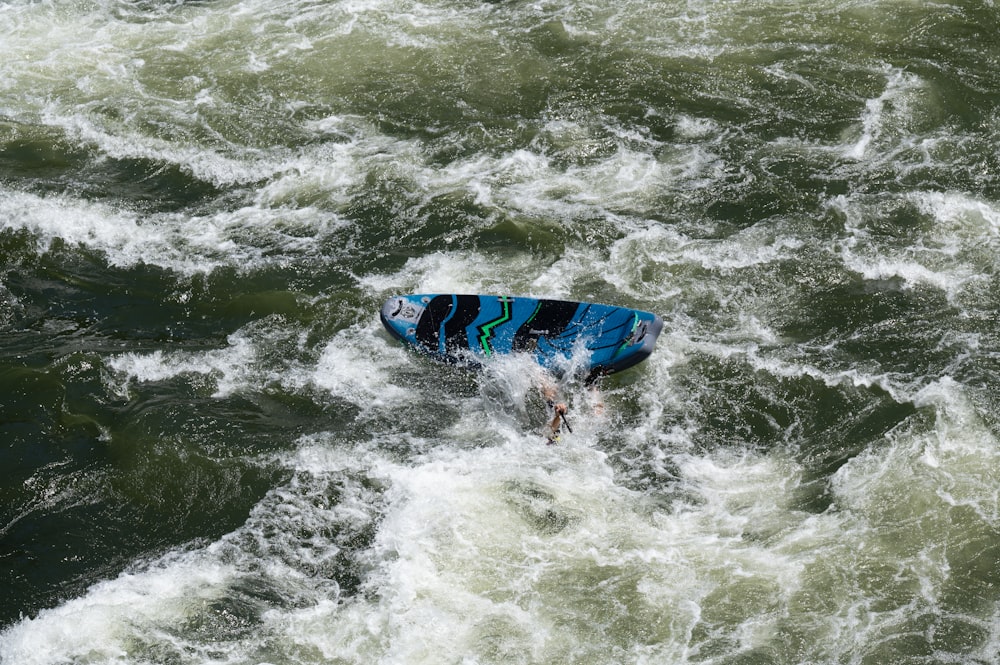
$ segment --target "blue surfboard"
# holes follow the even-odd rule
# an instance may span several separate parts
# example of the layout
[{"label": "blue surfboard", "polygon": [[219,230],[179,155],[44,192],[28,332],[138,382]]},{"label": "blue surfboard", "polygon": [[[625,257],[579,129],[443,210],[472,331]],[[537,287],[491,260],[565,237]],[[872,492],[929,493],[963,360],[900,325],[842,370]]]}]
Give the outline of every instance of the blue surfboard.
[{"label": "blue surfboard", "polygon": [[523,352],[533,354],[539,364],[559,374],[576,352],[588,360],[584,368],[590,378],[624,370],[646,359],[652,352],[663,324],[660,316],[644,311],[608,305],[571,301],[488,295],[435,294],[411,294],[390,297],[381,308],[381,319],[386,329],[395,337],[424,354],[445,362],[474,366],[493,355]]}]

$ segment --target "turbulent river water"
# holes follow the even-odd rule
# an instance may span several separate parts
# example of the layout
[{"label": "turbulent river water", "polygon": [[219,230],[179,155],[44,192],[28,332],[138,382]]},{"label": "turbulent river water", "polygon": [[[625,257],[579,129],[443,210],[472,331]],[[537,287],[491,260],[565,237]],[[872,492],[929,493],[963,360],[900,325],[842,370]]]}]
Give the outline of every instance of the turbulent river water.
[{"label": "turbulent river water", "polygon": [[[1000,13],[992,0],[658,2],[654,0],[512,1],[438,0],[7,0],[0,10],[0,663],[19,664],[622,663],[996,663],[1000,653]],[[563,383],[574,433],[547,447],[538,433],[545,411],[523,358],[500,359],[473,374],[410,354],[383,332],[376,313],[386,297],[410,291],[518,294],[605,302],[658,312],[666,325],[651,359],[602,383],[603,414],[578,380]]]}]

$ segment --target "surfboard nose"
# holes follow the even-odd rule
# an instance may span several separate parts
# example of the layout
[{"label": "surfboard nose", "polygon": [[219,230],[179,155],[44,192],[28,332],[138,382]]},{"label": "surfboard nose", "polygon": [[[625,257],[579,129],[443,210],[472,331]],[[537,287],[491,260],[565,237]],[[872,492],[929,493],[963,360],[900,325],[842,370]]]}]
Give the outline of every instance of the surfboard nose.
[{"label": "surfboard nose", "polygon": [[413,334],[424,308],[411,299],[400,296],[393,296],[385,301],[380,311],[381,321],[386,330],[401,340],[407,341],[407,336]]},{"label": "surfboard nose", "polygon": [[401,313],[405,300],[397,295],[386,300],[381,309],[381,317],[383,321],[396,319],[395,318]]},{"label": "surfboard nose", "polygon": [[400,296],[393,296],[386,300],[381,309],[381,318],[385,321],[404,321],[414,325],[419,319],[425,307],[412,299]]}]

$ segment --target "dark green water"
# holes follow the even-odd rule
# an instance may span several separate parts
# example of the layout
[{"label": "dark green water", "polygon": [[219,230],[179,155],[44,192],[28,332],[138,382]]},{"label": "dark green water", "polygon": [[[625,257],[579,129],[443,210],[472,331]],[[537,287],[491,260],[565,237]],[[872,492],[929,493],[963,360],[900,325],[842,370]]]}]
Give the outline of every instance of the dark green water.
[{"label": "dark green water", "polygon": [[[1000,11],[991,2],[737,3],[311,2],[44,1],[0,5],[0,468],[0,663],[992,663],[1000,659],[1000,45]],[[563,386],[575,430],[558,447],[539,445],[541,406],[523,361],[507,358],[475,376],[410,355],[381,331],[376,312],[387,296],[409,291],[510,293],[603,301],[656,311],[667,324],[648,362],[606,381],[602,416],[576,381]]]}]

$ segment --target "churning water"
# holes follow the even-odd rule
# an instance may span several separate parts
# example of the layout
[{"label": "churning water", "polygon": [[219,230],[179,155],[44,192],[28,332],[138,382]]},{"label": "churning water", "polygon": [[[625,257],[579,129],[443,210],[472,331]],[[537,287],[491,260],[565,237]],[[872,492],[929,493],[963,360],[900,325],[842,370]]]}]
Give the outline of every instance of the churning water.
[{"label": "churning water", "polygon": [[[996,663],[1000,652],[1000,13],[991,0],[818,2],[598,0],[577,3],[380,0],[11,0],[0,6],[0,663],[7,664],[632,663]],[[382,331],[376,314],[385,297],[408,291],[505,293],[601,301],[658,312],[667,325],[650,360],[603,383],[605,410],[574,380],[563,386],[574,431],[553,447],[538,436],[544,409],[524,360],[510,357],[471,375],[410,354]]]}]

